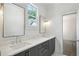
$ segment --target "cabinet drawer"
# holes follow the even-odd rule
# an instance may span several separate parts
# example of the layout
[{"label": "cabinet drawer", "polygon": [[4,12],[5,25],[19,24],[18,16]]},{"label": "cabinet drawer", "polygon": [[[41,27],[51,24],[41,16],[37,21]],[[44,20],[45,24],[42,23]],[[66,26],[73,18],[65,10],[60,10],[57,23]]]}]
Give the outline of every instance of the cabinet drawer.
[{"label": "cabinet drawer", "polygon": [[44,47],[48,47],[48,41],[45,42],[39,45],[39,47],[40,49]]}]

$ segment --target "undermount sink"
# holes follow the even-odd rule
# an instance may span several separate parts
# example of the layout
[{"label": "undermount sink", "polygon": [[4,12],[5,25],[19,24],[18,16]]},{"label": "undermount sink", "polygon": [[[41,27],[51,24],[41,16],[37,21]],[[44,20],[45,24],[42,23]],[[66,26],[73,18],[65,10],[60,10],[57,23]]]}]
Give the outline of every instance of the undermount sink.
[{"label": "undermount sink", "polygon": [[25,46],[31,45],[31,43],[25,42],[21,43],[19,43],[15,45],[10,46],[10,48],[15,49],[21,48]]}]

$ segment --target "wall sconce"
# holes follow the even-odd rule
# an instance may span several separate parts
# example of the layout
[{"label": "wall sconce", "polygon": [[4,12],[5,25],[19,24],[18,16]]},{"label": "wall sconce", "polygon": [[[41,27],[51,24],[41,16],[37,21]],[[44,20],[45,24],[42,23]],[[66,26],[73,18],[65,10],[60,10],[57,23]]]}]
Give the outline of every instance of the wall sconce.
[{"label": "wall sconce", "polygon": [[0,15],[3,15],[3,12],[1,8],[0,11]]},{"label": "wall sconce", "polygon": [[0,7],[0,15],[3,15],[3,4],[1,2]]},{"label": "wall sconce", "polygon": [[49,21],[44,21],[44,25],[48,26],[50,24]]},{"label": "wall sconce", "polygon": [[50,23],[50,22],[46,20],[47,21],[44,21],[45,33],[47,32],[47,28],[49,27]]}]

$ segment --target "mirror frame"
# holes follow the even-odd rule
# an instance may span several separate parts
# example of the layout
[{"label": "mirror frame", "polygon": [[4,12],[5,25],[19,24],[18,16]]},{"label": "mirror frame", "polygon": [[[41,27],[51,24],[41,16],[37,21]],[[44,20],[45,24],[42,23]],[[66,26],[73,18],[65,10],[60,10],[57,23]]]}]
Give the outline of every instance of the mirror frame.
[{"label": "mirror frame", "polygon": [[9,3],[12,4],[23,9],[24,11],[24,28],[23,26],[24,30],[24,34],[22,35],[16,35],[8,36],[4,36],[4,4],[6,3],[3,3],[2,7],[3,5],[3,29],[2,33],[3,31],[2,37],[6,38],[11,37],[15,37],[24,36],[25,34],[25,8],[22,7],[17,4],[13,3]]}]

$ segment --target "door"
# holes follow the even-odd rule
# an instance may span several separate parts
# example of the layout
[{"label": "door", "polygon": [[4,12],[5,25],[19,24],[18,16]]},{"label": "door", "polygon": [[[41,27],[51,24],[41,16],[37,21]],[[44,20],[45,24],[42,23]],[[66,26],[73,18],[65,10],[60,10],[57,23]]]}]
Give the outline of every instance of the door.
[{"label": "door", "polygon": [[66,55],[71,56],[75,56],[76,54],[76,13],[72,13],[70,14],[64,15],[63,18],[63,53]]},{"label": "door", "polygon": [[79,9],[77,12],[77,41],[76,39],[77,44],[76,42],[77,48],[76,46],[77,50],[77,56],[79,56]]}]

